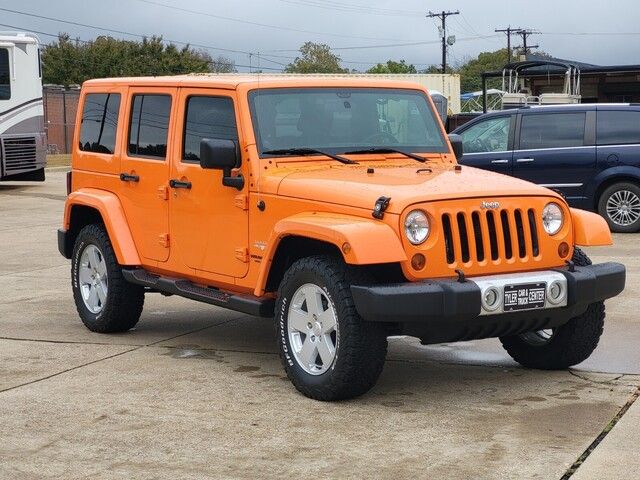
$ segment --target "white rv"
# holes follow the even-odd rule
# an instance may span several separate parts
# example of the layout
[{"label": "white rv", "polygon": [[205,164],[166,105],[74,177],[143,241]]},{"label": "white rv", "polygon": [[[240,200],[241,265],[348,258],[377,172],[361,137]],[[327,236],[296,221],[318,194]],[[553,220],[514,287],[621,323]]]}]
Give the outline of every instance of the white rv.
[{"label": "white rv", "polygon": [[44,128],[44,117],[42,87],[42,70],[38,37],[27,33],[0,32],[0,180],[24,180],[43,181],[46,158],[46,136]]}]

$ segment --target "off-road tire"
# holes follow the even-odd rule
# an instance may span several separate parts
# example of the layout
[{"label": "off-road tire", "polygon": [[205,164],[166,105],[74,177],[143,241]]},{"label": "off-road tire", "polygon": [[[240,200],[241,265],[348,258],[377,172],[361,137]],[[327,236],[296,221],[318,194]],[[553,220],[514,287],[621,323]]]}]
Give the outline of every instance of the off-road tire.
[{"label": "off-road tire", "polygon": [[[603,331],[605,312],[604,301],[591,303],[583,314],[571,319],[565,324],[554,329],[552,337],[545,344],[535,345],[526,341],[521,335],[517,335],[500,338],[503,347],[514,360],[526,367],[547,370],[556,370],[565,369],[586,360],[596,348]],[[576,266],[586,266],[591,265],[591,261],[581,249],[575,248],[572,260]]]},{"label": "off-road tire", "polygon": [[615,223],[609,216],[607,212],[607,203],[611,196],[620,191],[628,191],[633,193],[640,198],[640,186],[634,183],[628,182],[620,182],[610,186],[602,192],[598,201],[598,212],[607,222],[612,232],[621,233],[634,233],[640,231],[640,219],[637,220],[629,225],[620,225]]},{"label": "off-road tire", "polygon": [[[100,333],[111,333],[128,331],[135,326],[139,319],[143,308],[144,300],[144,288],[127,282],[122,275],[122,268],[118,263],[107,233],[102,225],[92,224],[84,227],[79,233],[75,241],[71,265],[71,275],[73,295],[77,310],[82,321],[89,330]],[[83,252],[89,245],[95,245],[101,252],[106,265],[108,284],[106,299],[101,311],[95,314],[88,309],[84,302],[80,288],[79,275],[80,259]]]},{"label": "off-road tire", "polygon": [[[347,266],[341,259],[330,256],[313,256],[300,259],[292,264],[285,274],[279,286],[275,315],[277,339],[281,360],[288,377],[299,392],[308,397],[323,401],[331,401],[351,398],[364,394],[374,386],[383,369],[387,348],[387,335],[384,325],[364,321],[357,313],[350,290],[351,284],[364,284],[371,283],[371,278],[363,272]],[[300,286],[309,283],[319,286],[333,303],[337,315],[338,335],[335,360],[330,368],[320,375],[311,375],[300,366],[294,356],[288,333],[287,316],[293,295]]]}]

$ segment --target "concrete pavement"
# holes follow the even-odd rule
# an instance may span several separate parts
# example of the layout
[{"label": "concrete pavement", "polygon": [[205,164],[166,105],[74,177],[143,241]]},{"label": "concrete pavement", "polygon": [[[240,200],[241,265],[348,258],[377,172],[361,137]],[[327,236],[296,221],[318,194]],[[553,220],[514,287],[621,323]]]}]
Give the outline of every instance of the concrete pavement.
[{"label": "concrete pavement", "polygon": [[86,330],[75,313],[69,282],[69,263],[57,253],[55,230],[59,226],[64,198],[64,172],[49,172],[46,184],[0,184],[0,478],[276,478],[314,475],[329,478],[561,478],[591,445],[593,449],[573,474],[577,479],[622,478],[639,469],[638,456],[640,407],[634,402],[640,383],[640,321],[637,297],[640,245],[636,235],[616,236],[616,247],[590,250],[593,261],[620,260],[629,266],[629,284],[624,295],[607,303],[608,318],[601,344],[591,358],[571,371],[545,372],[522,369],[509,359],[496,339],[425,347],[412,338],[392,338],[387,364],[377,386],[368,394],[351,402],[319,403],[299,395],[287,380],[276,354],[273,326],[270,322],[174,297],[148,294],[142,319],[132,332],[103,336]]}]

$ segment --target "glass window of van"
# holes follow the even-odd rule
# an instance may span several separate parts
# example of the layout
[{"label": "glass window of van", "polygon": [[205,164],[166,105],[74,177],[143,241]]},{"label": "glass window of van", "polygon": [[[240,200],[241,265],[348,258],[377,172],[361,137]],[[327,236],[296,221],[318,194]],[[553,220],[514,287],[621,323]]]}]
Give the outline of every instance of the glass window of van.
[{"label": "glass window of van", "polygon": [[83,151],[108,154],[113,154],[115,150],[116,135],[120,102],[120,94],[87,94],[84,98],[83,110],[81,121],[79,149]]},{"label": "glass window of van", "polygon": [[461,133],[463,141],[463,150],[465,154],[470,153],[480,153],[506,151],[508,147],[509,133],[512,116],[501,116],[486,119],[485,121],[480,121]]},{"label": "glass window of van", "polygon": [[10,73],[9,51],[5,48],[0,48],[0,100],[7,100],[11,98]]},{"label": "glass window of van", "polygon": [[200,158],[200,143],[203,138],[238,140],[238,135],[232,98],[224,97],[192,96],[187,99],[183,144],[183,161],[188,162],[198,162]]},{"label": "glass window of van", "polygon": [[602,145],[627,144],[640,144],[640,111],[597,111],[597,144]]},{"label": "glass window of van", "polygon": [[584,146],[584,140],[586,112],[575,112],[570,113],[527,114],[522,116],[522,123],[520,135],[520,149],[539,149],[569,147]]},{"label": "glass window of van", "polygon": [[168,132],[171,106],[171,95],[143,94],[144,95],[133,95],[130,126],[129,130],[128,153],[132,155],[164,159],[166,157]]}]

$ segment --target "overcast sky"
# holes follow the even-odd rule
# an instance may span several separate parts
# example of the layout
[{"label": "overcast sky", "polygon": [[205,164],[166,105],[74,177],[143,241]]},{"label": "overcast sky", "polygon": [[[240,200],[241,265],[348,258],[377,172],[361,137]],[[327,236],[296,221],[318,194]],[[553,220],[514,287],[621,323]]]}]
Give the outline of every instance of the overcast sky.
[{"label": "overcast sky", "polygon": [[[124,0],[0,0],[1,8],[141,35],[161,35],[166,39],[236,51],[208,50],[214,56],[221,54],[232,58],[243,72],[249,60],[248,52],[261,52],[262,58],[252,57],[251,64],[278,69],[290,62],[304,41],[327,42],[341,57],[345,67],[365,70],[374,63],[394,59],[404,59],[420,68],[440,62],[441,55],[436,20],[425,18],[426,11],[460,10],[461,15],[448,17],[447,34],[457,36],[457,42],[449,51],[449,62],[456,64],[483,51],[495,50],[506,45],[506,35],[494,33],[494,29],[510,26],[534,29],[542,33],[530,37],[529,43],[540,45],[540,49],[557,57],[604,65],[640,63],[640,2],[636,0],[612,0],[605,2],[590,0],[537,0],[533,1],[453,0],[423,1],[417,0]],[[120,38],[136,39],[123,33],[113,33],[12,12],[0,11],[1,30],[9,26],[46,33],[67,32],[84,40],[107,34]],[[432,42],[418,45],[384,46],[417,42]],[[44,43],[52,40],[50,36],[40,35]],[[512,43],[520,45],[520,38],[514,38]],[[367,46],[376,48],[343,49]]]}]

